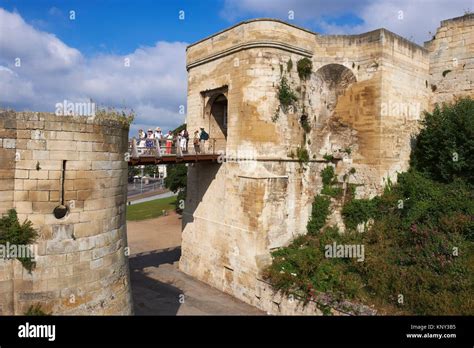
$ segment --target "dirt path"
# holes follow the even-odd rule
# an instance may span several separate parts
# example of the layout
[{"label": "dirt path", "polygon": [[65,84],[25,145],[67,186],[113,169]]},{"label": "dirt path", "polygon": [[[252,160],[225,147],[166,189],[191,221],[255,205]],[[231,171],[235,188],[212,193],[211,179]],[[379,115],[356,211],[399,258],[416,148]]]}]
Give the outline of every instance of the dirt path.
[{"label": "dirt path", "polygon": [[181,221],[179,216],[173,212],[168,216],[138,222],[132,221],[127,222],[128,236],[128,242],[131,254],[130,259],[132,293],[134,302],[135,315],[260,315],[265,314],[257,309],[211,287],[179,271],[177,267],[180,254],[181,232]]}]

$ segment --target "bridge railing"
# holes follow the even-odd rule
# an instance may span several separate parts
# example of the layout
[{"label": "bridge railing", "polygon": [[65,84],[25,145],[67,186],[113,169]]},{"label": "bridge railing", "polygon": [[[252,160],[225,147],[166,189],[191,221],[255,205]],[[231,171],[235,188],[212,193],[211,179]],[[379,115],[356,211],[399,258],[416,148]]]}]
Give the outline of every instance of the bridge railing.
[{"label": "bridge railing", "polygon": [[174,156],[181,157],[187,155],[204,155],[225,153],[226,145],[226,138],[211,138],[204,142],[204,148],[202,148],[202,142],[199,142],[198,146],[193,145],[193,139],[189,139],[187,146],[183,150],[176,141],[171,142],[164,140],[159,141],[156,139],[151,139],[137,140],[136,138],[132,138],[129,143],[129,152],[132,158],[147,157],[157,157],[157,158],[169,156]]}]

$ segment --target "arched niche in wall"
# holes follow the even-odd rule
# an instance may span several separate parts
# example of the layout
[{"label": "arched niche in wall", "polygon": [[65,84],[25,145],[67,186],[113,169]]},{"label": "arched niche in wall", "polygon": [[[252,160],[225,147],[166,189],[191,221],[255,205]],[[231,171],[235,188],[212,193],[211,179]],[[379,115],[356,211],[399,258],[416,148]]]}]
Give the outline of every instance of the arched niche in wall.
[{"label": "arched niche in wall", "polygon": [[227,85],[223,87],[206,91],[201,93],[204,100],[204,108],[203,112],[204,124],[202,125],[209,134],[210,138],[218,140],[224,140],[227,138],[228,118],[228,90]]},{"label": "arched niche in wall", "polygon": [[318,124],[322,124],[326,119],[332,115],[337,104],[338,98],[343,95],[349,86],[357,81],[356,77],[350,69],[340,64],[328,64],[321,67],[312,75],[310,85],[310,104],[315,108],[316,120]]}]

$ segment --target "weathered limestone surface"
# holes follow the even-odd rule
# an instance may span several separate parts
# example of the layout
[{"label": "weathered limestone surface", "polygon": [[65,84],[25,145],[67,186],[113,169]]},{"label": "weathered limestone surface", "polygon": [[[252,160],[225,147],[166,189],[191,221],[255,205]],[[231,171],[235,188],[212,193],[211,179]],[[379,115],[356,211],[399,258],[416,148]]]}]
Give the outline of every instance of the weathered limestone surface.
[{"label": "weathered limestone surface", "polygon": [[[12,207],[17,210],[20,222],[30,219],[39,233],[37,244],[36,267],[30,274],[17,260],[0,260],[0,314],[23,314],[32,305],[40,304],[44,311],[56,314],[131,314],[132,309],[129,282],[128,260],[124,249],[127,245],[126,228],[127,163],[124,156],[128,149],[128,129],[115,122],[95,120],[89,117],[64,116],[42,113],[16,113],[7,111],[0,114],[0,215]],[[60,203],[63,161],[66,161],[64,188],[64,201],[70,210],[67,216],[57,220],[52,212]]]},{"label": "weathered limestone surface", "polygon": [[[308,313],[321,314],[315,309],[302,309],[277,296],[261,278],[261,272],[271,261],[270,250],[289,244],[297,235],[305,234],[313,197],[323,188],[319,172],[327,165],[322,159],[326,153],[342,159],[336,162],[336,171],[340,182],[352,167],[357,171],[348,177],[348,182],[359,185],[355,193],[359,197],[370,197],[381,192],[388,179],[396,181],[396,173],[407,169],[410,151],[410,139],[417,131],[421,113],[438,101],[450,101],[458,95],[473,95],[472,85],[474,50],[473,14],[443,22],[434,39],[424,48],[384,29],[358,35],[322,36],[276,20],[263,19],[244,22],[194,44],[187,48],[188,80],[188,107],[187,124],[191,131],[203,126],[210,131],[210,139],[221,137],[216,127],[211,105],[214,97],[222,93],[227,99],[227,135],[223,145],[228,159],[226,163],[211,165],[194,164],[188,168],[188,193],[183,219],[181,270],[268,312],[284,314]],[[299,98],[297,107],[285,113],[279,110],[277,88],[284,76]],[[299,77],[296,68],[297,61],[305,57],[311,59],[313,67],[311,77],[303,82]],[[311,161],[303,165],[289,157],[299,146],[308,150]],[[307,135],[300,125],[300,117],[305,113],[312,129]],[[330,217],[331,222],[343,228],[337,212]],[[237,162],[228,157],[253,160]],[[451,69],[453,58],[457,58],[457,66]],[[442,71],[452,69],[443,79]]]},{"label": "weathered limestone surface", "polygon": [[466,15],[465,16],[442,21],[440,26],[437,31],[432,40],[425,43],[425,47],[429,50],[430,54],[429,84],[434,91],[431,96],[431,104],[450,101],[454,98],[466,96],[474,97],[474,37],[473,33],[474,29],[474,14]]}]

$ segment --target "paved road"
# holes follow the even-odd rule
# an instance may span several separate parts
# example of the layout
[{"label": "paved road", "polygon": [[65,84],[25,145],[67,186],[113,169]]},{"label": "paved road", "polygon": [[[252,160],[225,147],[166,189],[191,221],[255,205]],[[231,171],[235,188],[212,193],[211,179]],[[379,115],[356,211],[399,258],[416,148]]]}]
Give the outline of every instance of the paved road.
[{"label": "paved road", "polygon": [[130,203],[130,205],[146,202],[158,199],[170,197],[178,195],[177,194],[170,191],[164,193],[148,197],[139,199],[137,200],[129,201]]},{"label": "paved road", "polygon": [[128,241],[131,253],[130,260],[132,294],[134,303],[134,311],[136,315],[264,315],[265,313],[229,295],[219,291],[179,271],[177,267],[180,255],[181,231],[181,221],[178,215],[171,213],[171,215],[143,221],[127,223],[128,235]]},{"label": "paved road", "polygon": [[129,183],[128,186],[128,195],[131,196],[156,190],[163,186],[156,182],[155,183],[143,184],[142,186],[140,182],[136,182],[134,183]]}]

